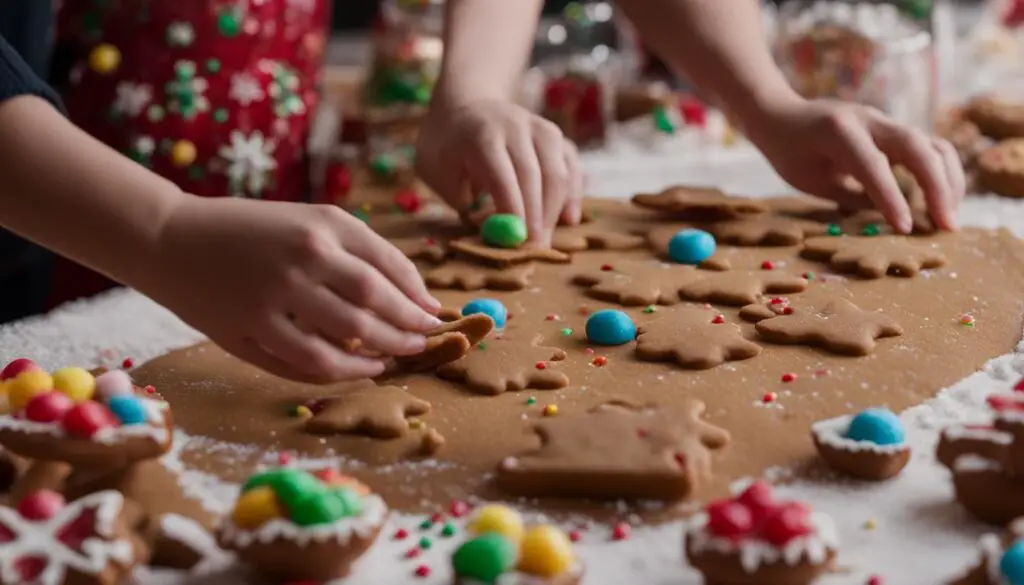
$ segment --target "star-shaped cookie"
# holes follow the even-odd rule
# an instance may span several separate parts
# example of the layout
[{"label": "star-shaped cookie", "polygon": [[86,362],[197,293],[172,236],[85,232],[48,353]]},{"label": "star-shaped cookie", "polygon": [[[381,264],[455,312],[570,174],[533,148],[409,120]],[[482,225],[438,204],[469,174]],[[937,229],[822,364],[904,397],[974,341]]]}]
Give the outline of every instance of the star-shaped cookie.
[{"label": "star-shaped cookie", "polygon": [[572,259],[569,255],[559,250],[525,245],[517,248],[502,248],[487,246],[478,237],[454,240],[449,245],[451,249],[465,259],[477,263],[502,268],[533,261],[551,263],[568,263]]},{"label": "star-shaped cookie", "polygon": [[789,303],[791,310],[779,314],[768,305],[746,307],[742,310],[749,321],[761,316],[755,326],[758,336],[767,341],[781,344],[814,346],[836,354],[862,356],[870,354],[875,348],[877,339],[902,335],[903,329],[893,320],[879,311],[865,311],[846,299],[837,298],[822,300],[812,304]]},{"label": "star-shaped cookie", "polygon": [[565,388],[570,382],[565,373],[558,370],[554,362],[564,360],[567,354],[561,349],[537,345],[538,340],[526,341],[503,337],[489,340],[477,345],[462,358],[438,367],[437,374],[442,379],[465,383],[472,391],[487,395],[497,395],[510,391],[520,391],[529,388],[543,390]]},{"label": "star-shaped cookie", "polygon": [[761,347],[743,337],[742,330],[735,323],[713,322],[718,313],[694,306],[684,306],[659,313],[659,318],[639,326],[636,350],[637,358],[646,361],[673,361],[684,368],[700,370],[712,368],[726,362],[748,359],[759,354]]},{"label": "star-shaped cookie", "polygon": [[600,405],[586,412],[566,414],[538,421],[533,427],[540,440],[538,447],[524,454],[507,458],[499,465],[496,478],[499,486],[511,494],[524,497],[567,497],[610,500],[627,499],[651,499],[669,501],[690,497],[711,474],[713,453],[723,449],[730,440],[728,432],[703,420],[704,403],[691,400],[677,410],[653,406],[639,407],[619,402]]},{"label": "star-shaped cookie", "polygon": [[527,287],[536,267],[530,263],[517,265],[504,268],[495,268],[485,267],[459,260],[450,260],[442,265],[425,271],[423,275],[425,282],[429,288],[446,289],[456,289],[471,291],[483,289],[498,290],[520,290]]},{"label": "star-shaped cookie", "polygon": [[632,197],[632,202],[639,206],[657,211],[674,217],[705,220],[737,218],[764,213],[769,208],[763,203],[753,199],[729,196],[716,188],[678,186],[667,189],[657,194],[639,194]]},{"label": "star-shaped cookie", "polygon": [[806,279],[775,270],[746,271],[738,270],[720,272],[698,271],[699,278],[683,283],[678,290],[680,297],[686,300],[714,303],[732,306],[741,306],[755,302],[764,294],[784,294],[801,292],[806,289],[808,283]]},{"label": "star-shaped cookie", "polygon": [[305,430],[310,433],[320,435],[347,434],[362,434],[373,438],[382,439],[398,438],[406,434],[409,428],[408,419],[426,414],[432,409],[430,403],[416,397],[396,386],[384,386],[366,385],[347,391],[340,395],[324,399],[318,406],[317,412],[305,422]]},{"label": "star-shaped cookie", "polygon": [[788,246],[801,243],[807,237],[826,234],[827,225],[815,221],[769,214],[762,214],[753,217],[712,223],[707,229],[716,239],[718,243],[740,246]]},{"label": "star-shaped cookie", "polygon": [[874,236],[860,237],[856,236],[834,237],[825,236],[808,239],[804,244],[802,255],[807,259],[826,261],[838,272],[855,273],[864,278],[874,279],[888,275],[907,277],[913,277],[923,269],[930,269],[943,266],[946,262],[945,256],[936,250],[925,245],[914,243],[905,237],[897,236]]},{"label": "star-shaped cookie", "polygon": [[649,261],[625,261],[576,275],[573,279],[573,283],[587,288],[586,293],[595,299],[618,303],[625,306],[642,306],[656,304],[670,305],[680,302],[679,291],[684,284],[700,278],[698,271],[694,267]]}]

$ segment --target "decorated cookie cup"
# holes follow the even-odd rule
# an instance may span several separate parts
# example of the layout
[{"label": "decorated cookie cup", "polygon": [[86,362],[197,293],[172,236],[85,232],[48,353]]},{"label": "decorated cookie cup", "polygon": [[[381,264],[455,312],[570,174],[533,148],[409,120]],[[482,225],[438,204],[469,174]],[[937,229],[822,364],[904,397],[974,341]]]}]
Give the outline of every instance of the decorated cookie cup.
[{"label": "decorated cookie cup", "polygon": [[755,484],[738,497],[713,503],[705,510],[687,521],[684,534],[684,551],[689,564],[702,573],[705,585],[808,585],[830,569],[838,551],[838,535],[832,520],[826,515],[811,512],[806,506],[797,502],[775,502],[768,487],[763,484]]},{"label": "decorated cookie cup", "polygon": [[956,498],[965,509],[980,520],[997,525],[1006,525],[1014,519],[1024,515],[1024,482],[1009,473],[1000,462],[977,455],[965,454],[957,458],[952,467],[953,481]]},{"label": "decorated cookie cup", "polygon": [[454,585],[581,585],[584,574],[583,564],[576,564],[569,570],[558,575],[547,577],[535,575],[519,571],[512,571],[503,574],[493,581],[486,582],[475,579],[456,576],[454,580]]},{"label": "decorated cookie cup", "polygon": [[238,558],[261,575],[288,582],[295,581],[325,582],[348,575],[353,565],[374,543],[387,519],[388,509],[382,498],[372,493],[361,483],[329,471],[313,474],[300,470],[285,468],[254,475],[245,485],[232,514],[217,530],[217,539],[221,547],[236,554]]},{"label": "decorated cookie cup", "polygon": [[981,537],[978,544],[979,554],[978,561],[952,581],[949,585],[1004,585],[1020,582],[1024,574],[1024,518],[1019,518],[1010,523],[1003,535],[987,534]]},{"label": "decorated cookie cup", "polygon": [[903,441],[885,444],[881,443],[876,440],[855,438],[850,435],[852,423],[860,416],[848,415],[817,422],[812,426],[811,433],[816,448],[820,455],[830,467],[842,473],[862,479],[877,481],[889,479],[899,474],[909,461],[911,454],[911,448]]}]

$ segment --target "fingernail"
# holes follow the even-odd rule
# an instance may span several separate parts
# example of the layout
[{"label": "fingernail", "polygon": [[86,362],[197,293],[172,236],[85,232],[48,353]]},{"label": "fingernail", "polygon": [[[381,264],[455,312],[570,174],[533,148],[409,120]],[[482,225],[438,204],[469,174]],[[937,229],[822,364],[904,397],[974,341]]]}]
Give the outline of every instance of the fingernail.
[{"label": "fingernail", "polygon": [[425,336],[419,335],[413,335],[408,337],[407,345],[410,350],[414,352],[418,352],[423,350],[426,348],[427,340]]},{"label": "fingernail", "polygon": [[429,307],[435,310],[439,309],[443,306],[440,301],[434,297],[428,296],[426,300]]},{"label": "fingernail", "polygon": [[902,217],[898,223],[897,228],[900,232],[904,234],[908,234],[912,232],[913,226],[913,222],[912,218],[906,217]]}]

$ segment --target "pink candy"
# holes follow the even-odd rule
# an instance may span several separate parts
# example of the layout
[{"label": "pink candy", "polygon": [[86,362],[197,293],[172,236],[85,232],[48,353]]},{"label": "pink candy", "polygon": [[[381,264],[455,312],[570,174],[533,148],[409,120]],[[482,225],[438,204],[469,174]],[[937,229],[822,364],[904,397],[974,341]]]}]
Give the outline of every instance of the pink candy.
[{"label": "pink candy", "polygon": [[112,370],[99,375],[96,379],[96,388],[95,392],[97,400],[106,401],[115,396],[128,395],[133,395],[133,383],[129,375],[121,370]]}]

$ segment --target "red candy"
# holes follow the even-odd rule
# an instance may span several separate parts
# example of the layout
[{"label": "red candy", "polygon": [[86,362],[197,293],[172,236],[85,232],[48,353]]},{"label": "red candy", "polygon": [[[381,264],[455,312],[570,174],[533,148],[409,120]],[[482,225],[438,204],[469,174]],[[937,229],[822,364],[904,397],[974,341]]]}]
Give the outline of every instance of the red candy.
[{"label": "red candy", "polygon": [[612,537],[615,540],[625,540],[629,538],[631,534],[631,528],[630,524],[624,522],[620,522],[614,526]]},{"label": "red candy", "polygon": [[338,162],[329,163],[326,170],[325,187],[329,203],[336,203],[344,199],[351,189],[353,178],[352,171],[346,164]]},{"label": "red candy", "polygon": [[34,396],[25,407],[25,418],[30,421],[41,423],[53,423],[61,420],[74,406],[74,401],[63,393],[55,391],[45,393]]},{"label": "red candy", "polygon": [[76,404],[67,412],[62,421],[62,426],[67,433],[74,436],[91,437],[97,432],[103,429],[117,426],[117,420],[111,411],[103,404],[93,401],[87,401]]},{"label": "red candy", "polygon": [[759,524],[776,505],[771,486],[765,482],[759,481],[748,486],[736,500],[746,506],[750,511],[755,524]]},{"label": "red candy", "polygon": [[29,359],[25,358],[18,358],[7,364],[0,373],[0,380],[7,380],[15,378],[20,374],[27,371],[32,371],[42,369],[36,363]]},{"label": "red candy", "polygon": [[1022,378],[1013,386],[1013,390],[1016,392],[1024,392],[1024,378]]},{"label": "red candy", "polygon": [[422,201],[418,194],[413,190],[405,190],[398,193],[395,197],[394,202],[404,213],[415,213],[422,207]]},{"label": "red candy", "polygon": [[777,507],[765,520],[761,528],[761,537],[776,547],[782,547],[794,539],[811,533],[812,529],[809,519],[809,509],[804,505],[798,502],[787,502]]},{"label": "red candy", "polygon": [[754,525],[754,520],[750,508],[740,502],[729,500],[714,502],[708,506],[707,511],[709,517],[707,528],[712,535],[733,540],[739,540],[750,533]]},{"label": "red candy", "polygon": [[467,502],[460,500],[453,500],[449,507],[449,514],[456,518],[461,518],[470,512],[470,506]]},{"label": "red candy", "polygon": [[19,514],[24,518],[31,521],[44,521],[49,519],[56,515],[66,504],[64,497],[58,493],[50,490],[41,490],[30,494],[19,501],[16,508]]}]

